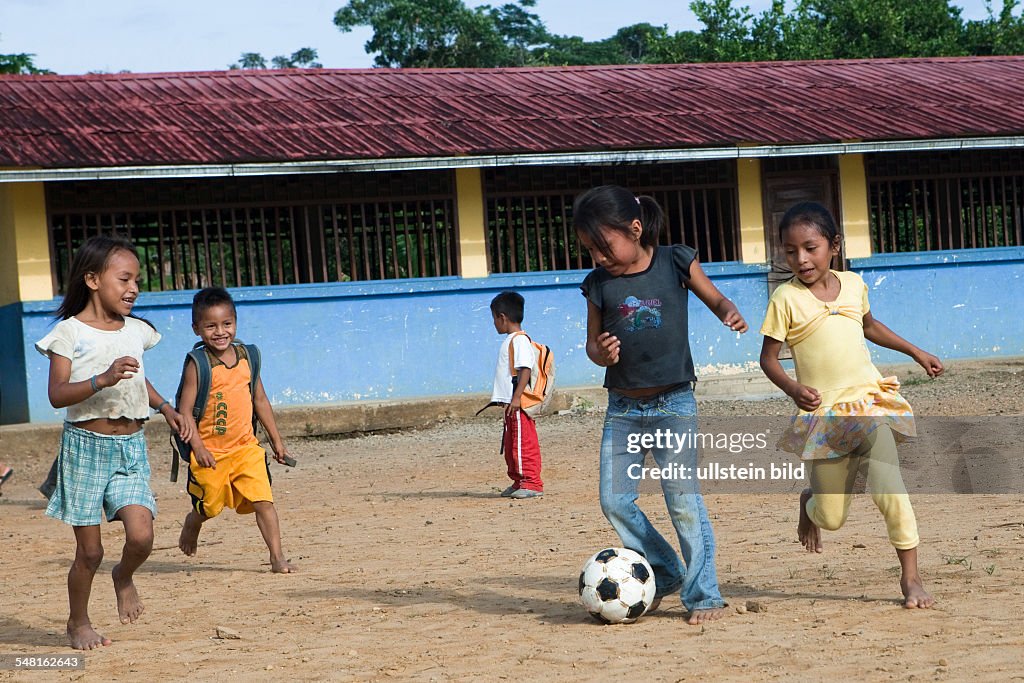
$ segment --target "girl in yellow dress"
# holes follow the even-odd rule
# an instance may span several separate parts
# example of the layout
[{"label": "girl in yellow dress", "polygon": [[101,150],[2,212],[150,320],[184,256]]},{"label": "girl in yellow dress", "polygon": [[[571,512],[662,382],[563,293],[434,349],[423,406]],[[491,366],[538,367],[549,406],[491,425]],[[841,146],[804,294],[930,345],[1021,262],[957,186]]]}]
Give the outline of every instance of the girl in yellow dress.
[{"label": "girl in yellow dress", "polygon": [[[839,252],[841,238],[832,215],[822,205],[807,201],[788,209],[780,224],[780,236],[788,264],[795,276],[776,290],[771,297],[761,331],[764,338],[759,364],[769,379],[793,399],[800,410],[779,445],[809,462],[810,487],[801,494],[798,536],[808,552],[822,552],[820,529],[837,530],[846,522],[857,472],[865,470],[873,501],[881,511],[901,565],[901,587],[906,608],[929,608],[935,600],[925,591],[918,571],[917,548],[919,541],[915,516],[900,471],[895,440],[916,435],[912,408],[898,392],[899,384],[895,377],[882,377],[872,362],[864,339],[911,356],[933,378],[944,370],[938,358],[903,339],[871,315],[865,283],[857,273],[832,271],[829,264]],[[777,357],[784,342],[791,347],[797,378],[794,382],[783,369]]]}]

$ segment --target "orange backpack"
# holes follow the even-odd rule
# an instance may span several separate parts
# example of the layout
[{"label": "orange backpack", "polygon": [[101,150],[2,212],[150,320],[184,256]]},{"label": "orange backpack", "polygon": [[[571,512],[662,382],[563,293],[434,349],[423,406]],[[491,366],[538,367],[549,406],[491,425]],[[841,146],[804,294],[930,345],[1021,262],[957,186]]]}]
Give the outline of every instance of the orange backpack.
[{"label": "orange backpack", "polygon": [[[548,413],[554,391],[555,375],[555,365],[553,355],[549,347],[533,340],[524,331],[518,331],[514,336],[524,335],[534,348],[536,355],[536,359],[531,369],[530,380],[521,397],[521,407],[531,417],[538,417]],[[509,347],[509,369],[513,379],[517,376],[514,359],[514,345],[510,340]]]}]

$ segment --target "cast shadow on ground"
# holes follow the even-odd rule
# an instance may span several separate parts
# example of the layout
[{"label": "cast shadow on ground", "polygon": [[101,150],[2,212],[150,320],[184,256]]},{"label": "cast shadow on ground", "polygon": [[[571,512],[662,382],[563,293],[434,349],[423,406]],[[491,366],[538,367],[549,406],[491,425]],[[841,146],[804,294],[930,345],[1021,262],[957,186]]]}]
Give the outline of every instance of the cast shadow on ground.
[{"label": "cast shadow on ground", "polygon": [[0,497],[0,506],[23,507],[28,510],[45,510],[47,505],[47,501],[43,500],[39,497],[31,498],[15,498],[5,495]]},{"label": "cast shadow on ground", "polygon": [[0,615],[0,649],[9,645],[27,646],[51,649],[55,652],[60,651],[68,647],[66,638],[63,633],[55,634],[51,631],[44,630],[37,627],[32,627],[11,616]]},{"label": "cast shadow on ground", "polygon": [[902,597],[870,596],[862,592],[858,595],[851,595],[844,591],[844,587],[837,585],[835,593],[820,593],[792,590],[759,588],[742,583],[730,582],[726,581],[721,583],[721,589],[724,596],[733,605],[738,605],[747,599],[768,599],[782,601],[799,600],[845,602],[853,601],[865,603],[887,603],[902,604]]},{"label": "cast shadow on ground", "polygon": [[420,491],[399,492],[391,491],[384,492],[378,491],[371,491],[365,492],[361,495],[383,496],[389,499],[401,499],[405,498],[414,499],[438,499],[461,498],[475,498],[492,499],[501,498],[499,490],[492,491],[442,490],[438,491],[430,490],[422,490]]},{"label": "cast shadow on ground", "polygon": [[269,569],[264,569],[257,567],[247,567],[225,564],[224,565],[199,563],[187,560],[183,555],[181,561],[167,561],[153,560],[152,556],[142,566],[139,571],[140,573],[150,572],[158,574],[169,574],[189,572],[237,572],[257,574],[269,573]]},{"label": "cast shadow on ground", "polygon": [[[476,577],[461,590],[434,584],[425,584],[372,589],[341,585],[334,588],[289,591],[288,596],[296,600],[337,600],[375,605],[384,608],[399,608],[420,605],[440,605],[471,610],[478,613],[499,616],[519,614],[547,624],[564,625],[594,622],[577,601],[577,581],[576,576],[546,575],[535,577],[514,577],[504,576]],[[765,590],[742,584],[729,584],[722,586],[727,598],[734,607],[749,598],[777,600],[810,600],[844,602],[855,600],[871,603],[899,603],[886,597],[851,596],[838,590],[836,594]],[[647,618],[682,618],[686,613],[677,595],[667,596],[658,611]],[[537,593],[543,593],[552,597],[543,597]]]},{"label": "cast shadow on ground", "polygon": [[[467,609],[483,614],[499,616],[518,614],[551,624],[570,624],[592,621],[576,602],[576,578],[559,576],[529,577],[479,577],[472,579],[473,586],[490,583],[508,586],[506,591],[472,587],[468,584],[461,590],[432,583],[406,586],[396,586],[375,589],[341,585],[331,588],[288,591],[289,597],[298,600],[330,600],[357,601],[385,608],[398,608],[419,605],[442,605]],[[560,598],[538,597],[537,592],[543,592]],[[524,585],[529,587],[529,593],[523,590]]]}]

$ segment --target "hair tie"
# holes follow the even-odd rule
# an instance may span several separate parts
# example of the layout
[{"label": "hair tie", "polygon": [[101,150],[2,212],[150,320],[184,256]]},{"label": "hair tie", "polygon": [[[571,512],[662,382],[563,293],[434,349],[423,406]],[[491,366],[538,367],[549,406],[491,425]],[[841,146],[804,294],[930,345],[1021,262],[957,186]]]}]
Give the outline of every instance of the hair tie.
[{"label": "hair tie", "polygon": [[642,204],[641,203],[640,198],[635,196],[634,198],[638,205]]}]

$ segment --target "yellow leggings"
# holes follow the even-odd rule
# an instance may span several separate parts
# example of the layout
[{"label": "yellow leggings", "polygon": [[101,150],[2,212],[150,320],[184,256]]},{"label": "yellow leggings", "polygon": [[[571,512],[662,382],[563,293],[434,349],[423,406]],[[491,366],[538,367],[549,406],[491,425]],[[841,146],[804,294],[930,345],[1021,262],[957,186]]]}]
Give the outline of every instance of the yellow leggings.
[{"label": "yellow leggings", "polygon": [[847,519],[852,499],[852,491],[858,471],[866,470],[867,482],[872,498],[885,520],[890,541],[896,549],[907,550],[917,547],[919,540],[916,519],[900,471],[895,441],[890,427],[882,425],[874,432],[851,454],[840,458],[812,461],[810,467],[812,497],[807,501],[805,509],[813,523],[821,529],[834,530],[840,529]]}]

